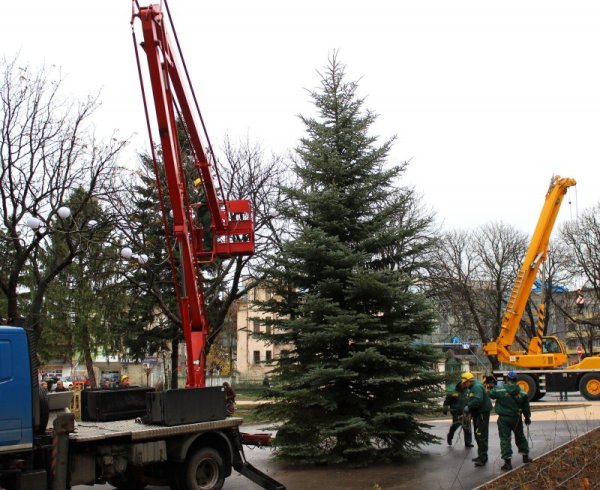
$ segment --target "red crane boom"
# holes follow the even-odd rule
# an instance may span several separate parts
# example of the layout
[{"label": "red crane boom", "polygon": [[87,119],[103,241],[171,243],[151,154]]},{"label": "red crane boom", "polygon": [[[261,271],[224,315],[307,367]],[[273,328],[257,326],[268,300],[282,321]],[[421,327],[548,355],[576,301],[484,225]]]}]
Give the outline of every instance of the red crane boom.
[{"label": "red crane boom", "polygon": [[[213,262],[217,258],[229,258],[241,255],[251,255],[254,251],[254,218],[249,200],[225,200],[215,158],[177,40],[167,5],[164,1],[166,16],[162,9],[163,4],[140,7],[137,1],[133,0],[131,22],[151,145],[154,147],[134,26],[135,20],[139,19],[143,36],[142,46],[147,59],[148,72],[162,153],[162,163],[172,216],[172,225],[161,193],[160,170],[154,153],[155,168],[167,241],[172,233],[179,246],[180,275],[175,265],[171,250],[171,262],[187,349],[187,387],[202,387],[205,383],[204,375],[206,342],[209,326],[203,290],[202,264]],[[197,216],[200,206],[208,206],[211,230],[205,230]],[[200,191],[195,203],[189,197],[196,181]],[[177,43],[173,43],[166,28],[167,20]],[[185,152],[182,151],[182,128],[185,139]],[[183,164],[191,157],[193,166]]]}]

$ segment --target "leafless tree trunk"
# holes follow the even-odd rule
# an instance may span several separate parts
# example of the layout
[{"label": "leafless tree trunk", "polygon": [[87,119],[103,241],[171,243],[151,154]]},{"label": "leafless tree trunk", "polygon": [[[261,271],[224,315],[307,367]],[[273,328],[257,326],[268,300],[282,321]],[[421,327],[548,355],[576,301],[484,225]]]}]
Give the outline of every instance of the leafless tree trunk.
[{"label": "leafless tree trunk", "polygon": [[[36,73],[27,66],[21,66],[17,58],[11,61],[0,60],[0,116],[2,123],[0,138],[0,196],[2,200],[0,212],[0,289],[6,301],[5,322],[13,324],[23,321],[39,337],[43,328],[40,317],[47,288],[61,271],[66,268],[87,244],[81,239],[79,215],[89,200],[105,200],[107,194],[114,192],[113,183],[116,158],[125,144],[114,139],[107,143],[97,141],[91,130],[90,119],[98,103],[97,96],[78,102],[60,94],[61,80],[43,67]],[[70,218],[61,219],[56,212],[66,202],[73,191],[80,188],[85,190],[85,198],[78,209],[72,209]],[[61,253],[48,254],[52,240],[59,235],[67,245]]]}]

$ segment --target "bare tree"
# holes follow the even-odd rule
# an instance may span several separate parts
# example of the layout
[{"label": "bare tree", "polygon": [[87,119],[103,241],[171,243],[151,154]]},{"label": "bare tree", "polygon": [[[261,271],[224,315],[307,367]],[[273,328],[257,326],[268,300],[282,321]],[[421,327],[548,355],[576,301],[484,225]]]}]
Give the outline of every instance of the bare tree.
[{"label": "bare tree", "polygon": [[507,300],[513,287],[527,248],[527,235],[501,222],[494,222],[483,226],[476,231],[474,236],[476,255],[481,259],[480,280],[482,285],[486,284],[489,291],[483,307],[488,323],[487,338],[482,336],[482,340],[495,339],[498,335]]},{"label": "bare tree", "polygon": [[600,324],[600,204],[584,211],[577,220],[567,222],[562,226],[560,234],[564,243],[563,260],[565,270],[570,274],[571,284],[580,284],[586,299],[584,308],[577,308],[574,295],[562,297],[562,301],[554,301],[555,305],[566,318],[570,329],[578,338],[586,353],[590,354],[594,352],[594,340],[599,337],[596,332]]},{"label": "bare tree", "polygon": [[[250,199],[255,213],[255,255],[251,257],[237,257],[205,265],[203,270],[206,302],[209,315],[211,329],[207,337],[206,354],[217,338],[222,338],[227,316],[234,302],[260,282],[261,278],[256,266],[262,262],[266,250],[276,247],[281,231],[278,221],[272,210],[278,208],[283,198],[280,189],[287,172],[279,156],[266,157],[261,147],[248,141],[241,141],[236,145],[226,138],[223,150],[224,157],[219,168],[225,199]],[[151,260],[131,270],[125,269],[125,276],[133,287],[131,292],[137,297],[152,298],[148,304],[154,315],[164,315],[169,319],[169,323],[161,322],[162,329],[168,329],[162,340],[173,340],[171,363],[175,369],[177,365],[177,343],[182,339],[182,326],[173,286],[166,246],[168,242],[161,224],[156,185],[152,166],[148,160],[138,171],[138,179],[130,179],[128,195],[125,199],[118,198],[112,205],[121,215],[121,231],[128,244],[138,252],[147,254]],[[140,212],[140,192],[149,186],[151,191],[146,194],[146,211]],[[175,386],[177,370],[173,369],[171,386]]]},{"label": "bare tree", "polygon": [[432,256],[429,280],[429,294],[436,303],[441,313],[450,320],[453,332],[466,338],[471,337],[475,333],[480,338],[485,335],[484,323],[479,312],[479,301],[476,286],[479,282],[480,261],[474,252],[470,232],[463,230],[453,230],[442,235]]},{"label": "bare tree", "polygon": [[[23,323],[39,336],[43,328],[40,318],[45,293],[52,282],[86,247],[86,241],[81,239],[80,226],[89,226],[78,219],[91,200],[103,201],[114,190],[113,181],[117,157],[125,142],[113,139],[107,143],[97,141],[90,126],[92,114],[98,105],[98,97],[91,97],[79,102],[61,94],[61,79],[51,70],[43,68],[35,72],[16,58],[11,61],[0,60],[0,116],[2,123],[0,142],[0,195],[2,199],[0,233],[0,289],[5,299],[4,321],[10,324]],[[77,208],[70,210],[70,217],[60,217],[58,211],[76,189],[82,189],[84,195]],[[58,235],[66,244],[65,248],[55,249],[50,257],[47,253]]]},{"label": "bare tree", "polygon": [[258,144],[253,144],[247,139],[234,144],[226,136],[223,148],[225,160],[219,169],[225,190],[226,199],[250,199],[255,215],[255,255],[237,257],[231,260],[218,262],[213,271],[213,275],[206,293],[209,310],[214,311],[212,330],[207,338],[208,348],[221,332],[224,321],[233,302],[254,288],[261,282],[262,278],[256,266],[262,263],[267,251],[279,246],[282,231],[273,210],[281,207],[285,198],[281,190],[286,179],[287,171],[280,156],[273,155],[265,157],[263,148]]},{"label": "bare tree", "polygon": [[[497,337],[506,301],[516,277],[526,249],[527,237],[512,227],[497,221],[471,231],[452,231],[445,234],[440,240],[432,261],[433,266],[430,272],[430,294],[441,310],[449,319],[455,332],[464,338],[476,339],[485,343]],[[498,363],[495,358],[490,358],[493,367],[497,369]]]},{"label": "bare tree", "polygon": [[549,249],[545,262],[540,266],[538,279],[536,283],[536,292],[539,296],[539,302],[544,304],[545,308],[543,329],[544,335],[557,335],[564,339],[567,330],[566,325],[567,319],[562,311],[563,305],[567,305],[570,295],[567,287],[573,283],[573,275],[569,270],[570,254],[566,245],[562,239],[556,238]]}]

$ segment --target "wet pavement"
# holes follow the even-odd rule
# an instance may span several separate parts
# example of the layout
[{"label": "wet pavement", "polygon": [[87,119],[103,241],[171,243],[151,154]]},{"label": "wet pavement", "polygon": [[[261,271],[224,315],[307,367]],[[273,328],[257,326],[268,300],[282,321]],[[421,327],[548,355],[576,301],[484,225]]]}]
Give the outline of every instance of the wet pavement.
[{"label": "wet pavement", "polygon": [[[475,468],[471,460],[477,455],[476,448],[465,449],[461,430],[456,434],[453,446],[447,446],[445,439],[450,423],[449,419],[432,420],[428,422],[431,426],[430,432],[442,438],[443,444],[423,446],[423,455],[397,464],[381,465],[358,469],[351,469],[335,467],[309,468],[290,467],[272,459],[270,448],[245,449],[248,461],[286,486],[288,490],[323,489],[357,490],[438,489],[442,490],[472,489],[493,479],[502,473],[496,418],[493,414],[490,421],[489,462],[485,467]],[[588,402],[579,397],[573,397],[567,402],[560,402],[548,394],[542,402],[535,403],[530,432],[530,455],[534,458],[600,425],[600,402]],[[234,471],[225,483],[223,490],[252,490],[260,487]],[[263,432],[261,426],[241,426],[244,432]],[[513,457],[513,468],[521,465],[521,457],[517,453]],[[162,490],[169,487],[148,487],[148,490]],[[78,486],[76,490],[91,489],[92,487]],[[93,487],[111,489],[110,485]],[[513,452],[517,452],[513,441]]]}]

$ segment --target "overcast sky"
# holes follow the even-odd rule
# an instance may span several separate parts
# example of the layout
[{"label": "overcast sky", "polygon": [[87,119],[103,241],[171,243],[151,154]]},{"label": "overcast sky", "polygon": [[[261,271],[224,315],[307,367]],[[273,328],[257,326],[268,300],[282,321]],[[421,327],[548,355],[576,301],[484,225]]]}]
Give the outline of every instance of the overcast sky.
[{"label": "overcast sky", "polygon": [[[318,72],[336,48],[350,79],[360,79],[359,95],[366,97],[366,106],[380,115],[372,132],[383,139],[397,135],[390,162],[411,161],[404,183],[414,185],[448,228],[470,228],[498,219],[532,234],[552,174],[577,178],[578,184],[563,205],[558,222],[571,218],[600,201],[600,1],[403,1],[305,0],[301,2],[231,0],[227,1],[171,0],[169,5],[211,140],[218,146],[226,134],[259,142],[267,152],[284,153],[294,147],[304,131],[297,114],[313,114],[307,90],[320,86]],[[10,59],[19,51],[21,62],[37,66],[42,63],[62,67],[66,89],[78,97],[101,91],[102,107],[95,117],[98,134],[108,136],[115,129],[132,140],[130,155],[148,146],[131,37],[129,0],[3,1],[0,52]]]}]

